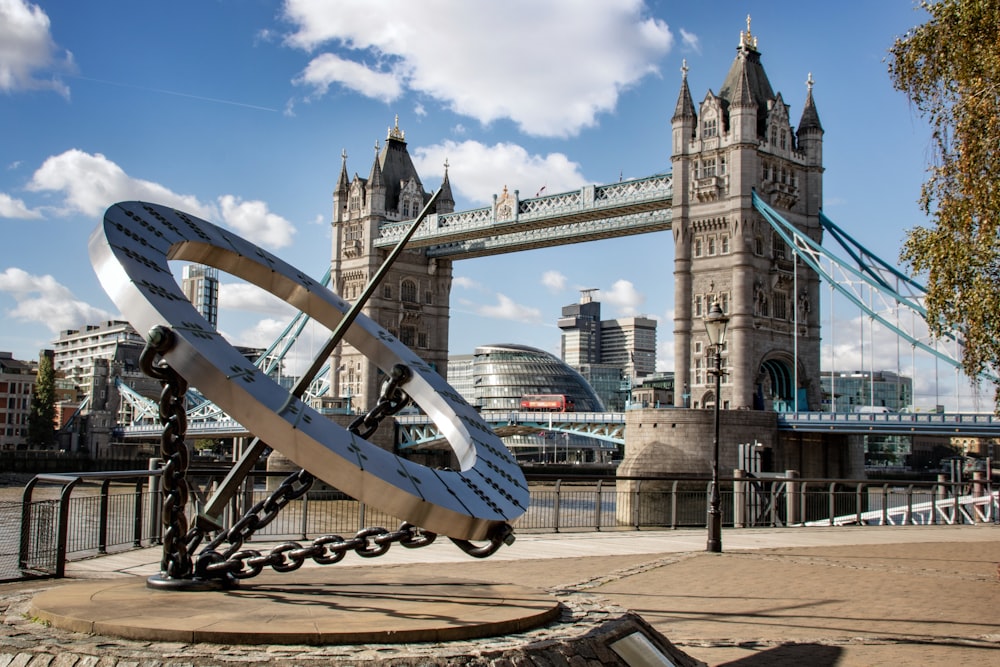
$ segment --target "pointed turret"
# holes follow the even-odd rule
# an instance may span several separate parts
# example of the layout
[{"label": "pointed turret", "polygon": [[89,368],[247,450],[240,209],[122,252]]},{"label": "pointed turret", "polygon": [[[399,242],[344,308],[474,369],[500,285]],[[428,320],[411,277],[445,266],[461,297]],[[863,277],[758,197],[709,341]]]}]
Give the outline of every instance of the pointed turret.
[{"label": "pointed turret", "polygon": [[807,86],[807,96],[798,128],[797,133],[800,137],[805,131],[818,130],[821,134],[823,131],[813,97],[812,91],[814,82],[810,71],[806,82]]},{"label": "pointed turret", "polygon": [[688,67],[685,59],[681,66],[682,78],[681,89],[673,116],[671,120],[672,126],[672,152],[674,156],[686,153],[689,148],[688,144],[696,137],[697,118],[687,79]]},{"label": "pointed turret", "polygon": [[436,202],[435,209],[437,213],[449,213],[454,212],[455,202],[453,196],[448,172],[449,164],[446,158],[444,165],[445,170],[443,180],[440,188],[441,192]]},{"label": "pointed turret", "polygon": [[682,61],[682,83],[674,114],[671,120],[676,121],[682,119],[696,119],[696,115],[692,98],[689,88],[687,77],[688,68],[685,60]]},{"label": "pointed turret", "polygon": [[337,184],[334,192],[338,195],[346,195],[349,185],[348,173],[346,167],[347,154],[346,150],[342,150],[341,156],[342,158],[342,164]]},{"label": "pointed turret", "polygon": [[385,181],[383,175],[381,160],[379,154],[379,144],[376,140],[375,147],[375,156],[367,182],[367,194],[371,213],[384,213],[387,207],[387,190]]},{"label": "pointed turret", "polygon": [[341,221],[348,204],[349,181],[346,168],[347,155],[346,150],[341,150],[342,164],[339,177],[333,193],[334,210],[334,218],[333,222],[337,222]]}]

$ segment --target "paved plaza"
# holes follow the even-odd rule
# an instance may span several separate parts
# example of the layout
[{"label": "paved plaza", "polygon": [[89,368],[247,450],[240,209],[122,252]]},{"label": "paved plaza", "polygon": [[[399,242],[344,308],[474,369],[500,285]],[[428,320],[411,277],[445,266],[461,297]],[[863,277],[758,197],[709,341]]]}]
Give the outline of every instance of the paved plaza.
[{"label": "paved plaza", "polygon": [[[706,554],[704,530],[545,534],[525,534],[488,560],[472,560],[444,539],[417,551],[393,547],[384,557],[365,561],[353,555],[333,566],[307,565],[293,575],[265,574],[245,586],[294,576],[296,581],[326,586],[352,577],[420,584],[441,576],[488,586],[515,585],[547,593],[570,607],[602,606],[632,610],[690,656],[711,665],[985,665],[1000,661],[1000,527],[995,525],[725,530],[723,554]],[[457,649],[449,642],[390,647],[371,645],[323,650],[313,646],[257,646],[238,651],[225,645],[175,642],[140,642],[62,631],[32,621],[25,612],[34,596],[68,583],[49,580],[0,586],[5,621],[0,632],[0,667],[61,665],[67,667],[156,667],[173,664],[356,664],[379,658],[391,662],[409,654],[409,664],[435,665],[434,657]],[[67,577],[74,581],[141,578],[158,572],[159,549],[146,549],[70,563]],[[478,652],[503,644],[505,638],[487,638],[464,643]]]}]

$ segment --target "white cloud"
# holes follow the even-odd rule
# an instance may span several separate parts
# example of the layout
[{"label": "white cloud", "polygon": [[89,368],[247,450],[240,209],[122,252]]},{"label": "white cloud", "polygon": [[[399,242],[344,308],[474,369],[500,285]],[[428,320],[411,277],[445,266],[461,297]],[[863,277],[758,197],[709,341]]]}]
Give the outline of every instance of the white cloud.
[{"label": "white cloud", "polygon": [[[194,196],[179,194],[160,184],[130,176],[118,165],[101,154],[92,154],[76,149],[70,149],[59,155],[49,157],[35,173],[27,187],[28,191],[58,193],[64,196],[61,204],[56,207],[56,215],[82,214],[94,218],[101,216],[108,207],[119,201],[134,200],[150,201],[179,209],[209,220],[220,220],[251,242],[274,248],[281,248],[291,244],[296,229],[287,219],[269,211],[267,203],[257,200],[243,200],[233,195],[220,195],[215,203],[204,203]],[[0,216],[5,205],[0,194]]]},{"label": "white cloud", "polygon": [[552,292],[555,293],[565,290],[567,283],[567,277],[558,271],[554,270],[549,270],[544,273],[541,280],[543,286]]},{"label": "white cloud", "polygon": [[20,268],[10,267],[0,274],[0,291],[10,294],[16,300],[16,306],[7,312],[8,317],[24,322],[34,322],[42,324],[55,334],[66,329],[78,328],[84,324],[113,319],[117,317],[101,309],[92,306],[76,299],[67,287],[59,283],[50,275],[39,276],[30,274]]},{"label": "white cloud", "polygon": [[640,311],[640,307],[645,303],[646,297],[636,290],[632,282],[624,279],[620,279],[614,283],[610,290],[600,290],[596,298],[600,302],[609,304],[615,307],[621,316],[636,316]]},{"label": "white cloud", "polygon": [[128,176],[121,167],[101,154],[90,154],[77,149],[70,149],[59,155],[49,157],[34,174],[28,186],[28,191],[41,192],[61,192],[64,196],[62,215],[81,213],[90,217],[100,217],[110,205],[123,200],[145,200],[176,207],[202,217],[210,217],[212,209],[192,196],[176,194],[162,185]]},{"label": "white cloud", "polygon": [[533,197],[542,186],[546,186],[546,193],[551,194],[576,189],[588,182],[580,171],[580,164],[570,161],[563,153],[551,153],[545,156],[531,155],[521,146],[510,143],[500,143],[490,146],[474,141],[456,142],[449,140],[443,143],[414,149],[411,155],[418,173],[428,175],[443,174],[445,160],[449,165],[449,176],[454,192],[480,205],[490,204],[494,194],[500,194],[505,186],[511,191],[519,190],[522,198]]},{"label": "white cloud", "polygon": [[657,63],[672,48],[674,37],[665,23],[650,16],[644,2],[633,0],[622,2],[559,0],[541,3],[534,0],[511,0],[501,3],[467,2],[437,2],[433,8],[407,0],[381,1],[376,15],[367,0],[342,0],[335,4],[320,0],[285,0],[284,17],[294,26],[287,43],[311,51],[323,46],[338,52],[318,55],[297,80],[312,84],[320,95],[334,82],[377,99],[393,99],[406,89],[435,100],[455,112],[487,124],[500,119],[511,119],[527,135],[568,137],[596,124],[597,115],[613,111],[621,92],[657,70]]},{"label": "white cloud", "polygon": [[482,316],[505,320],[510,320],[527,323],[539,323],[543,322],[540,309],[518,304],[504,294],[498,293],[496,305],[481,305],[476,308],[476,312]]},{"label": "white cloud", "polygon": [[254,285],[247,283],[219,283],[219,310],[236,310],[252,312],[290,319],[296,312],[294,308],[285,302],[266,291]]},{"label": "white cloud", "polygon": [[266,203],[258,200],[244,201],[234,195],[223,195],[218,198],[222,219],[231,227],[252,242],[275,248],[280,248],[290,245],[295,231],[294,226],[287,220],[269,211]]},{"label": "white cloud", "polygon": [[674,340],[671,334],[675,312],[673,308],[668,309],[663,317],[657,317],[657,347],[656,370],[660,372],[671,371],[676,371],[675,366],[675,359]]},{"label": "white cloud", "polygon": [[697,35],[688,31],[681,27],[680,33],[682,44],[685,50],[700,54],[701,52],[700,42]]},{"label": "white cloud", "polygon": [[338,83],[367,97],[377,99],[387,103],[398,99],[403,90],[400,73],[394,72],[382,72],[357,62],[343,59],[333,54],[325,53],[313,59],[306,68],[293,82],[298,85],[312,86],[315,96],[323,96],[331,84]]},{"label": "white cloud", "polygon": [[41,213],[37,211],[29,209],[25,203],[20,199],[16,199],[4,193],[0,193],[0,218],[27,219],[38,219],[43,217]]},{"label": "white cloud", "polygon": [[69,97],[69,88],[54,76],[48,79],[38,78],[38,74],[54,67],[68,70],[72,70],[72,56],[67,50],[62,57],[50,33],[50,20],[46,13],[37,5],[20,0],[0,0],[0,90],[7,92],[44,89],[56,91],[65,97]]},{"label": "white cloud", "polygon": [[[285,354],[283,372],[291,376],[298,376],[307,370],[312,363],[314,357],[322,348],[331,335],[330,331],[311,319],[299,335],[296,344]],[[283,319],[265,318],[243,330],[233,338],[236,345],[268,349],[286,329],[290,318]]]},{"label": "white cloud", "polygon": [[466,289],[474,289],[476,290],[483,289],[482,285],[473,279],[463,276],[453,277],[452,286]]}]

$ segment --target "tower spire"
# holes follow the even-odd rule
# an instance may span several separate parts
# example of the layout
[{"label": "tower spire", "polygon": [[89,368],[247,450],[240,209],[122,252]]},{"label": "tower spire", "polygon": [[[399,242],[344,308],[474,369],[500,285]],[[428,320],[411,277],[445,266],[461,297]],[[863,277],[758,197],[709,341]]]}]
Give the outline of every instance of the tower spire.
[{"label": "tower spire", "polygon": [[682,78],[681,88],[672,120],[685,119],[692,119],[696,118],[693,102],[687,80],[688,67],[685,58],[681,66]]},{"label": "tower spire", "polygon": [[823,131],[818,114],[812,92],[813,90],[814,82],[811,72],[808,75],[806,83],[807,87],[807,96],[804,105],[802,114],[797,131],[797,134],[801,136],[806,130],[816,130]]}]

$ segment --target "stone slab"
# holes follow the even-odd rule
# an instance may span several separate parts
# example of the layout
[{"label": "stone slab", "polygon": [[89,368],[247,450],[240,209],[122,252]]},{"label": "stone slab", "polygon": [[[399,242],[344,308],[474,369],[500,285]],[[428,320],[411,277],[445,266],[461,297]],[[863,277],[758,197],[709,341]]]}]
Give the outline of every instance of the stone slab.
[{"label": "stone slab", "polygon": [[306,573],[262,575],[233,589],[216,591],[181,591],[149,589],[143,579],[121,579],[67,583],[36,594],[30,608],[31,616],[64,630],[147,641],[210,642],[225,644],[333,644],[400,643],[465,640],[520,632],[546,624],[560,615],[559,601],[547,593],[514,584],[482,583],[441,578],[413,582],[384,572],[352,572],[350,577],[328,580]]}]

